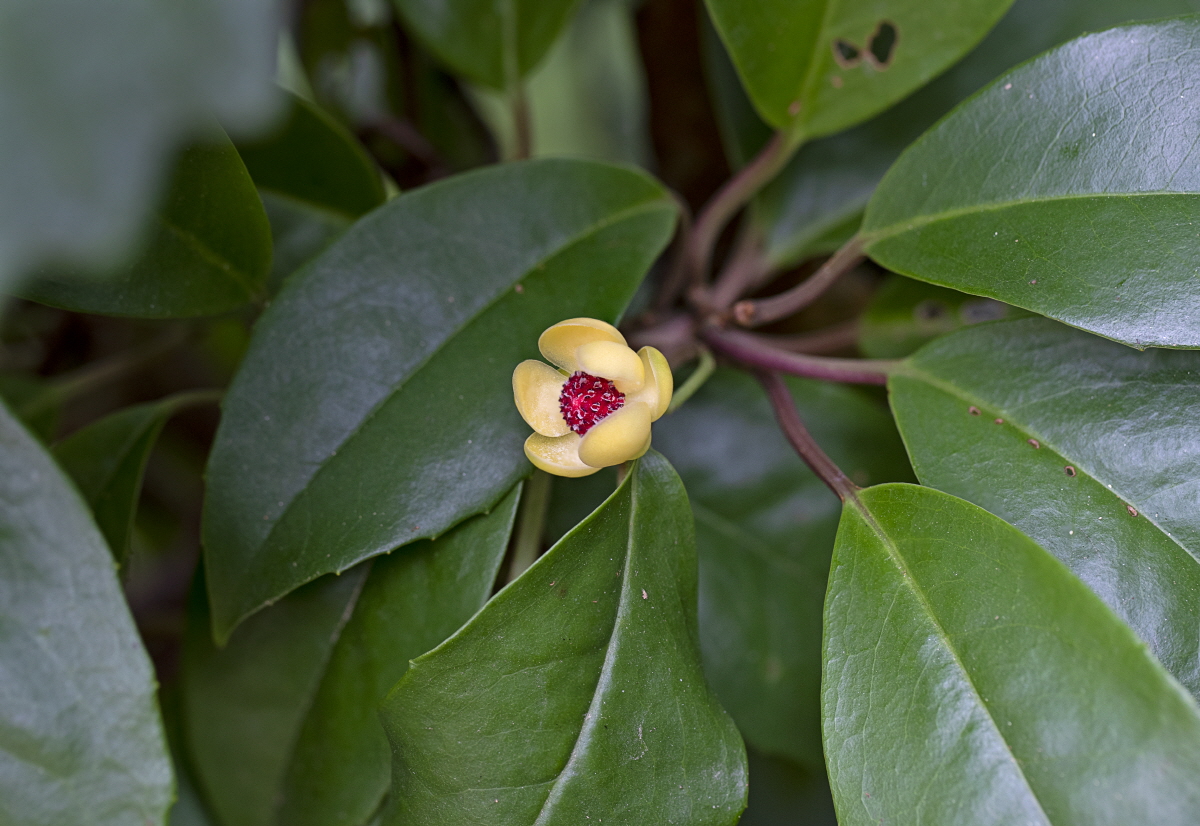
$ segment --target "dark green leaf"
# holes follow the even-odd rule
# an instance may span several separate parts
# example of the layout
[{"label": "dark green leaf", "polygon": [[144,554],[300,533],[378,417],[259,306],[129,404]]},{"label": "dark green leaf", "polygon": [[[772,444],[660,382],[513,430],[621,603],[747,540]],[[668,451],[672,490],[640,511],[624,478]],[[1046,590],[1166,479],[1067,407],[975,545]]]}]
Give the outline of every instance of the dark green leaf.
[{"label": "dark green leaf", "polygon": [[455,73],[473,81],[500,90],[511,89],[539,63],[569,19],[578,0],[505,0],[392,0],[410,30]]},{"label": "dark green leaf", "polygon": [[927,0],[883,0],[867,5],[829,0],[758,0],[705,0],[711,16],[759,113],[769,124],[810,138],[831,134],[865,120],[890,106],[946,69],[978,42],[1005,12],[1013,0],[959,0],[955,2],[931,2]]},{"label": "dark green leaf", "polygon": [[881,285],[859,322],[859,348],[866,357],[890,359],[906,357],[932,339],[972,324],[1028,316],[1028,312],[991,299],[981,298],[898,276],[891,276]]},{"label": "dark green leaf", "polygon": [[48,263],[70,267],[111,264],[131,253],[158,194],[169,158],[180,141],[208,124],[214,113],[229,129],[259,128],[274,112],[278,4],[267,0],[199,0],[187,3],[96,3],[85,0],[18,0],[5,4],[0,32],[0,179],[4,182],[0,206],[0,290],[8,287],[13,276]]},{"label": "dark green leaf", "polygon": [[43,442],[50,442],[58,426],[61,410],[61,404],[55,396],[52,382],[24,373],[0,373],[0,397],[9,408],[36,437]]},{"label": "dark green leaf", "polygon": [[921,481],[970,500],[1014,524],[1065,563],[1147,642],[1164,665],[1195,694],[1200,695],[1200,560],[1200,518],[1196,506],[1200,480],[1200,353],[1159,351],[1140,353],[1042,319],[1029,319],[966,330],[934,342],[915,355],[891,381],[892,405]]},{"label": "dark green leaf", "polygon": [[271,261],[270,229],[261,202],[242,161],[226,138],[220,142],[193,147],[180,156],[166,201],[156,215],[149,242],[133,265],[102,275],[90,271],[44,273],[17,291],[22,297],[75,311],[152,318],[186,317],[215,314],[235,309],[261,297]]},{"label": "dark green leaf", "polygon": [[1194,823],[1200,804],[1200,710],[1131,632],[1064,566],[1023,534],[980,508],[935,490],[907,485],[889,485],[862,491],[859,504],[847,504],[839,529],[826,604],[823,697],[829,775],[841,825],[908,823],[985,826],[1016,823],[1064,826],[1128,826],[1134,822],[1178,826]]},{"label": "dark green leaf", "polygon": [[112,559],[84,504],[47,454],[4,407],[0,405],[0,681],[4,699],[0,706],[0,822],[28,826],[162,824],[172,797],[171,768],[155,698],[155,679],[114,573]]},{"label": "dark green leaf", "polygon": [[[847,239],[857,227],[872,190],[903,149],[956,104],[1012,66],[1070,38],[1125,22],[1131,18],[1152,19],[1200,10],[1196,0],[1142,0],[1134,5],[1125,0],[1018,0],[1001,21],[965,59],[907,99],[871,121],[851,131],[803,146],[791,163],[756,202],[754,217],[766,234],[768,258],[777,266],[792,266],[805,257],[837,248],[824,237],[836,223],[847,224],[842,233]],[[753,135],[753,121],[739,128]],[[757,151],[762,142],[761,138],[748,151]],[[737,116],[744,123],[748,114]]]},{"label": "dark green leaf", "polygon": [[[584,0],[582,7],[542,63],[527,79],[526,90],[531,115],[532,147],[534,157],[569,156],[650,167],[651,161],[647,117],[647,93],[630,0]],[[480,88],[474,91],[482,113],[506,156],[513,156],[516,140],[512,106],[503,94]]]},{"label": "dark green leaf", "polygon": [[511,374],[517,362],[537,356],[536,341],[543,329],[567,317],[587,316],[617,320],[649,265],[670,237],[675,207],[660,185],[635,171],[586,162],[544,160],[479,170],[402,195],[363,219],[288,283],[257,325],[253,343],[229,392],[209,465],[204,537],[215,632],[222,640],[241,618],[305,582],[422,537],[436,536],[452,525],[493,505],[529,468],[520,446],[529,432],[512,403]]},{"label": "dark green leaf", "polygon": [[[821,609],[840,509],[838,499],[812,474],[783,438],[763,391],[751,376],[731,370],[719,370],[694,399],[656,425],[655,444],[677,467],[690,495],[695,516],[700,570],[700,628],[705,671],[711,685],[747,740],[759,750],[788,757],[814,771],[823,771],[820,722]],[[853,389],[822,382],[788,379],[799,412],[819,442],[859,484],[910,480],[912,475],[893,423],[883,408]]]},{"label": "dark green leaf", "polygon": [[332,243],[353,222],[332,212],[301,203],[287,197],[265,191],[260,193],[269,222],[273,241],[272,267],[267,284],[267,292],[272,295],[277,294],[285,279]]},{"label": "dark green leaf", "polygon": [[205,391],[179,394],[159,401],[126,408],[80,429],[54,446],[53,453],[60,466],[73,480],[91,509],[98,526],[119,565],[123,565],[129,553],[134,518],[149,454],[167,420],[183,407],[216,400],[220,395]]},{"label": "dark green leaf", "polygon": [[272,135],[258,142],[239,144],[238,150],[254,183],[259,189],[293,199],[309,206],[334,212],[344,219],[353,219],[383,203],[385,196],[380,175],[373,162],[353,136],[317,107],[295,96],[290,96],[291,107],[286,120]]},{"label": "dark green leaf", "polygon": [[696,636],[696,574],[691,518],[682,484],[665,460],[653,452],[638,462],[606,503],[496,597],[466,627],[415,663],[385,702],[381,713],[393,750],[393,805],[388,824],[581,824],[591,819],[625,823],[733,824],[744,805],[746,789],[745,753],[736,729],[704,685]]},{"label": "dark green leaf", "polygon": [[489,515],[473,518],[437,540],[419,542],[363,565],[341,577],[328,577],[306,586],[249,620],[220,652],[213,647],[202,609],[192,617],[185,660],[186,696],[192,758],[210,800],[226,826],[362,826],[377,809],[389,786],[391,756],[377,713],[379,703],[407,669],[410,660],[437,645],[470,618],[487,600],[506,550],[520,490],[515,488]]},{"label": "dark green leaf", "polygon": [[1192,90],[1200,71],[1200,20],[1191,18],[1123,27],[1077,39],[1007,74],[954,112],[901,156],[872,197],[862,228],[870,256],[890,269],[967,292],[994,297],[1138,347],[1150,345],[1200,347],[1200,293],[1195,274],[1200,265],[1194,222],[1200,215],[1200,168],[1190,135],[1194,133],[1197,108]]}]

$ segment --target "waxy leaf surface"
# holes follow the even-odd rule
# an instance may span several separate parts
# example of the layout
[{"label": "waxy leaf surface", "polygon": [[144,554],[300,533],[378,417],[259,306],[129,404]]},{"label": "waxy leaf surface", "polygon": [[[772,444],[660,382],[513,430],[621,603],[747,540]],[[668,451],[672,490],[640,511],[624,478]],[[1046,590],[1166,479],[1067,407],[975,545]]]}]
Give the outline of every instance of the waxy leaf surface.
[{"label": "waxy leaf surface", "polygon": [[953,112],[902,155],[882,181],[867,209],[862,231],[871,258],[897,272],[974,294],[994,297],[1134,346],[1200,347],[1200,245],[1196,243],[1200,216],[1200,19],[1183,18],[1156,23],[1126,26],[1077,39],[1009,73]]},{"label": "waxy leaf surface", "polygon": [[155,678],[114,572],[113,560],[84,503],[47,453],[4,407],[0,406],[0,749],[0,822],[30,826],[162,824],[173,795],[171,767],[155,697]]},{"label": "waxy leaf surface", "polygon": [[340,125],[316,106],[296,96],[290,96],[290,108],[286,118],[271,134],[256,142],[240,142],[238,150],[255,185],[259,188],[315,208],[329,211],[344,219],[355,218],[383,203],[385,195],[379,172],[359,142]]},{"label": "waxy leaf surface", "polygon": [[942,72],[975,45],[1006,11],[1012,0],[873,0],[867,3],[838,0],[759,0],[705,0],[712,19],[757,110],[770,125],[812,138],[837,132],[877,114]]},{"label": "waxy leaf surface", "polygon": [[696,627],[696,570],[691,515],[680,479],[662,457],[652,451],[634,466],[625,481],[603,505],[490,602],[470,623],[439,647],[418,660],[386,700],[381,713],[393,750],[393,783],[388,824],[577,824],[592,821],[616,824],[734,824],[744,806],[746,790],[745,752],[736,728],[708,691],[701,670]]},{"label": "waxy leaf surface", "polygon": [[[776,180],[757,198],[753,218],[765,234],[768,259],[777,266],[790,266],[807,256],[834,249],[857,229],[865,207],[876,185],[902,151],[955,105],[1015,65],[1073,37],[1137,19],[1147,20],[1200,11],[1197,0],[1142,0],[1135,4],[1122,0],[1017,0],[989,35],[959,63],[899,104],[853,130],[806,144]],[[741,157],[755,153],[763,142],[765,129],[755,116],[735,104],[718,108],[726,120],[737,124]]]},{"label": "waxy leaf surface", "polygon": [[23,297],[46,304],[89,313],[156,318],[203,316],[230,311],[262,297],[271,262],[271,232],[264,209],[246,168],[231,143],[223,137],[219,142],[194,147],[181,154],[166,198],[154,217],[148,242],[133,264],[105,273],[77,271],[40,274],[16,292]]},{"label": "waxy leaf surface", "polygon": [[442,61],[456,74],[495,89],[510,90],[539,63],[569,19],[578,0],[392,0],[408,28]]},{"label": "waxy leaf surface", "polygon": [[90,0],[8,0],[0,14],[0,181],[0,290],[9,287],[14,276],[47,264],[69,267],[114,264],[132,253],[161,190],[177,145],[216,118],[228,129],[260,128],[274,113],[278,6],[270,0],[198,0],[186,3],[97,3]]},{"label": "waxy leaf surface", "polygon": [[85,426],[54,446],[54,457],[75,483],[92,511],[93,516],[117,562],[122,565],[128,557],[133,524],[147,461],[154,445],[168,419],[182,407],[216,399],[205,390],[194,393],[184,393],[155,402],[132,406]]},{"label": "waxy leaf surface", "polygon": [[[820,726],[820,668],[823,600],[840,507],[837,497],[811,472],[783,438],[761,386],[746,373],[720,369],[694,398],[655,425],[654,443],[676,466],[689,492],[695,518],[699,572],[699,626],[706,676],[747,741],[763,752],[785,756],[815,772],[824,773]],[[802,418],[823,448],[861,485],[913,479],[894,425],[882,406],[853,389],[824,382],[787,379]]]},{"label": "waxy leaf surface", "polygon": [[1138,352],[1044,319],[1028,319],[968,329],[935,341],[918,352],[890,382],[892,405],[920,481],[978,504],[1019,528],[1060,559],[1142,637],[1162,663],[1194,694],[1200,695],[1200,518],[1196,508],[1200,486],[1200,353],[1155,350]]},{"label": "waxy leaf surface", "polygon": [[241,625],[223,650],[214,649],[201,606],[197,604],[185,657],[186,720],[192,761],[212,804],[227,826],[363,826],[378,808],[389,787],[391,756],[378,716],[379,703],[409,667],[409,661],[444,641],[487,601],[507,547],[518,500],[518,486],[490,514],[474,517],[438,539],[421,541],[361,565],[341,577],[327,577],[302,588]]},{"label": "waxy leaf surface", "polygon": [[204,541],[215,632],[222,639],[241,618],[305,582],[417,539],[438,535],[460,520],[491,507],[529,468],[521,446],[529,432],[512,403],[511,374],[521,360],[538,357],[536,342],[542,330],[567,317],[588,316],[616,321],[644,274],[671,234],[675,208],[660,185],[632,170],[581,161],[545,160],[488,168],[404,194],[364,218],[288,283],[257,325],[252,345],[224,401],[224,414],[209,463]]},{"label": "waxy leaf surface", "polygon": [[1140,822],[1177,826],[1194,823],[1200,804],[1200,712],[1191,696],[1173,680],[1128,628],[1056,559],[1019,531],[978,507],[933,489],[889,484],[860,492],[859,505],[847,504],[836,542],[826,605],[823,691],[826,753],[839,822],[844,826],[877,826],[880,822],[938,826],[1032,824],[1036,826],[1124,826]]}]

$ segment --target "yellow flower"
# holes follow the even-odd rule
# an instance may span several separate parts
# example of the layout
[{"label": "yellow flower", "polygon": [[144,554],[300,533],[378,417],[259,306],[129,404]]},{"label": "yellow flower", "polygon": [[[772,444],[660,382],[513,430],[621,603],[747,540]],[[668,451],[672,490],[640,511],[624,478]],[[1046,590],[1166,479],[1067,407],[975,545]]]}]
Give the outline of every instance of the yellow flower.
[{"label": "yellow flower", "polygon": [[525,441],[525,454],[535,466],[552,474],[578,478],[641,456],[650,448],[651,424],[665,413],[673,392],[673,376],[664,355],[651,346],[634,353],[616,327],[595,319],[575,317],[547,328],[538,340],[541,354],[560,369],[532,359],[519,364],[513,374],[514,399],[521,415],[536,432]]}]

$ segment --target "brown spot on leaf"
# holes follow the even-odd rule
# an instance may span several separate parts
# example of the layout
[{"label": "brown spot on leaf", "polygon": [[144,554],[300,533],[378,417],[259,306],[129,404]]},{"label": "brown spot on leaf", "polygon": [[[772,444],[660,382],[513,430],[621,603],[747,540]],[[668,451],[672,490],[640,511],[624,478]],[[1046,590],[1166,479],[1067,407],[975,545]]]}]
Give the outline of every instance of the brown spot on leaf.
[{"label": "brown spot on leaf", "polygon": [[998,417],[994,419],[994,424],[1000,425],[1004,423],[1003,417],[1002,419]]},{"label": "brown spot on leaf", "polygon": [[977,407],[972,405],[968,409],[969,414],[973,416],[977,416],[981,415],[981,410]]},{"label": "brown spot on leaf", "polygon": [[1127,505],[1126,508],[1128,512],[1132,517],[1136,517],[1139,515],[1137,510],[1131,505]]},{"label": "brown spot on leaf", "polygon": [[1040,442],[1036,439],[1031,438],[1027,440],[1030,445],[1036,449],[1040,449]]},{"label": "brown spot on leaf", "polygon": [[843,38],[837,38],[832,41],[832,47],[834,58],[836,63],[843,68],[851,68],[859,64],[863,57],[861,49],[853,43]]},{"label": "brown spot on leaf", "polygon": [[1069,477],[1076,477],[1077,473],[1076,469],[1072,466],[1067,465],[1064,469],[1065,474]]}]

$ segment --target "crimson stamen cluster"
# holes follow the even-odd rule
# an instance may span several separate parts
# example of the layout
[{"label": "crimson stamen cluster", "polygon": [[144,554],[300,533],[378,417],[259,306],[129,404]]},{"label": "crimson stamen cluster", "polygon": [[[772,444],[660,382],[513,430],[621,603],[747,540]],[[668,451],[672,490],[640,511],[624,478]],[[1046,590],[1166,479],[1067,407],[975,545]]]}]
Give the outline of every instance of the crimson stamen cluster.
[{"label": "crimson stamen cluster", "polygon": [[596,424],[612,413],[622,408],[625,402],[625,395],[617,390],[613,382],[578,370],[566,382],[560,395],[560,409],[564,419],[572,431],[582,436]]}]

